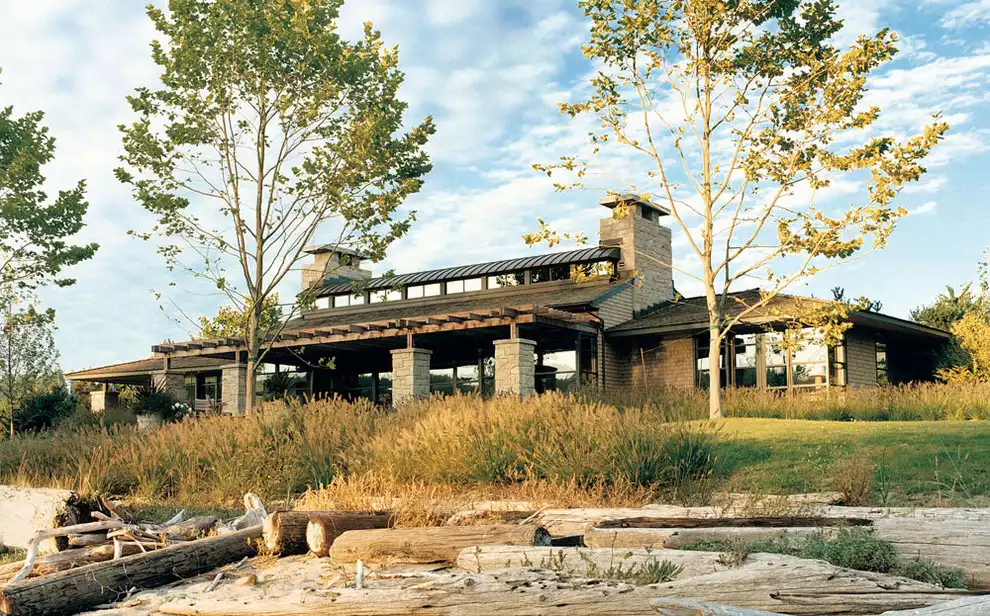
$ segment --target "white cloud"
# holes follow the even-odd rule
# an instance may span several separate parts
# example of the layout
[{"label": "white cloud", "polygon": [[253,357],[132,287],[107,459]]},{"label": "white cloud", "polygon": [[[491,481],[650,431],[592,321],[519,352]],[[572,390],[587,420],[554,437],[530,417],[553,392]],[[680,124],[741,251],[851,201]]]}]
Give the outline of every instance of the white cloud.
[{"label": "white cloud", "polygon": [[966,28],[990,23],[990,0],[974,0],[962,4],[953,8],[946,13],[939,22],[944,28]]},{"label": "white cloud", "polygon": [[909,215],[919,215],[933,213],[936,211],[938,204],[936,201],[927,201],[921,205],[909,211]]}]

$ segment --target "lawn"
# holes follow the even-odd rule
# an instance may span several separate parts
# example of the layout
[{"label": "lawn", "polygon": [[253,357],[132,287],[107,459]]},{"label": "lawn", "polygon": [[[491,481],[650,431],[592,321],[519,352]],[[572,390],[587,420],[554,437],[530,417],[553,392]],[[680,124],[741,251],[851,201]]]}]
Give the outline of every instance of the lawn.
[{"label": "lawn", "polygon": [[764,419],[728,419],[718,422],[723,440],[717,447],[719,473],[733,489],[771,494],[804,492],[835,488],[835,462],[856,455],[865,456],[876,468],[871,504],[909,505],[986,504],[990,489],[990,425],[981,421],[897,422],[841,422]]}]

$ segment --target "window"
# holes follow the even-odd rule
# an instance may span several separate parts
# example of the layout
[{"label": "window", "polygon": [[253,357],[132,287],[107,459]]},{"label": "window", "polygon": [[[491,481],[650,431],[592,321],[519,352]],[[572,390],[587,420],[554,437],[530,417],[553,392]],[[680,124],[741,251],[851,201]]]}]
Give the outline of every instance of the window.
[{"label": "window", "polygon": [[478,291],[482,290],[482,278],[475,278],[473,279],[466,279],[450,281],[446,283],[446,294],[452,294],[474,291]]},{"label": "window", "polygon": [[878,341],[875,343],[876,363],[876,379],[878,385],[886,385],[889,383],[889,379],[887,355],[887,346],[885,342]]},{"label": "window", "polygon": [[365,298],[363,293],[356,294],[342,294],[333,296],[333,307],[337,308],[342,307],[361,305],[365,303]]},{"label": "window", "polygon": [[808,338],[800,342],[798,347],[794,349],[790,357],[791,365],[791,386],[796,388],[805,387],[820,388],[828,384],[828,350],[819,335],[812,335]]},{"label": "window", "polygon": [[483,287],[483,278],[475,278],[471,279],[463,280],[465,292],[480,291]]},{"label": "window", "polygon": [[757,336],[753,333],[739,336],[735,336],[732,342],[734,351],[734,385],[738,387],[755,387],[758,383],[757,352]]},{"label": "window", "polygon": [[551,391],[571,392],[575,390],[577,379],[577,355],[576,350],[565,350],[536,355],[535,378],[536,391],[540,393]]},{"label": "window", "polygon": [[788,385],[787,352],[782,348],[782,335],[775,333],[768,333],[763,336],[764,344],[764,356],[766,383],[768,389],[786,389]]},{"label": "window", "polygon": [[448,368],[444,369],[430,369],[430,389],[431,393],[441,393],[449,395],[454,393],[454,368]]},{"label": "window", "polygon": [[[695,354],[696,385],[701,388],[708,389],[710,382],[709,358],[710,340],[709,335],[706,334],[696,337]],[[729,385],[725,368],[725,363],[728,356],[726,350],[728,346],[726,339],[725,347],[720,355],[720,381],[722,385]]]},{"label": "window", "polygon": [[316,309],[327,309],[332,307],[333,301],[332,297],[318,297],[315,301],[315,305]]},{"label": "window", "polygon": [[215,401],[220,400],[220,377],[217,375],[208,375],[203,377],[202,388],[200,399],[209,399]]},{"label": "window", "polygon": [[614,263],[610,261],[601,261],[597,262],[570,266],[570,279],[580,280],[585,278],[608,277],[614,277]]},{"label": "window", "polygon": [[184,379],[185,399],[188,404],[192,406],[196,400],[197,390],[197,377],[194,375],[186,375]]},{"label": "window", "polygon": [[401,300],[402,298],[402,292],[398,290],[385,289],[387,290],[382,290],[370,292],[370,303],[378,303]]},{"label": "window", "polygon": [[557,280],[566,280],[570,278],[570,265],[564,265],[546,266],[531,270],[531,283],[545,282]]},{"label": "window", "polygon": [[441,283],[437,283],[433,284],[408,286],[406,290],[408,299],[413,299],[437,296],[441,295]]},{"label": "window", "polygon": [[407,299],[416,299],[424,297],[424,287],[421,285],[416,285],[414,286],[408,286],[406,289],[406,295]]},{"label": "window", "polygon": [[518,286],[525,284],[525,272],[516,272],[514,273],[497,275],[497,276],[488,276],[488,288],[493,289]]}]

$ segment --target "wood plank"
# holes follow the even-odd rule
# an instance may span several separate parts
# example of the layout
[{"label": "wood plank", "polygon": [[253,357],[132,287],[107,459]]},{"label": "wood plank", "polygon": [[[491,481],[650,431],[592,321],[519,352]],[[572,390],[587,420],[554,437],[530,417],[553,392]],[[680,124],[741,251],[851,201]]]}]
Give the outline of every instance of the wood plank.
[{"label": "wood plank", "polygon": [[543,528],[531,525],[486,525],[476,526],[421,528],[408,528],[381,530],[362,530],[348,531],[337,537],[330,549],[330,557],[336,563],[351,563],[362,560],[368,563],[431,563],[456,561],[464,548],[471,546],[498,545],[549,545],[550,537]]}]

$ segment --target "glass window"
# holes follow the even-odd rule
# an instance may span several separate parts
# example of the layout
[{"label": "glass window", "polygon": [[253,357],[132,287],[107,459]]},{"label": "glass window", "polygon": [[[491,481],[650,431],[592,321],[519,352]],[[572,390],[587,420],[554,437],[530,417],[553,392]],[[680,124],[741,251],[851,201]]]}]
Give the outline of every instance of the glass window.
[{"label": "glass window", "polygon": [[454,394],[454,368],[447,368],[445,369],[431,369],[430,374],[430,389],[431,393],[435,393]]},{"label": "glass window", "polygon": [[185,399],[188,404],[193,405],[196,399],[197,391],[197,377],[194,375],[186,375],[184,379]]},{"label": "glass window", "polygon": [[733,339],[734,357],[734,386],[739,387],[755,387],[758,383],[757,352],[757,337],[754,333],[738,336]]},{"label": "glass window", "polygon": [[208,375],[203,377],[201,399],[220,400],[220,377],[216,375]]},{"label": "glass window", "polygon": [[357,305],[361,305],[365,303],[365,297],[363,293],[359,293],[352,296],[350,300],[351,305],[353,306]]},{"label": "glass window", "polygon": [[877,385],[887,385],[889,382],[889,378],[887,354],[887,346],[885,342],[876,341],[875,346],[876,357]]},{"label": "glass window", "polygon": [[416,285],[414,286],[408,286],[406,289],[406,293],[407,299],[415,299],[424,297],[424,286],[420,285]]},{"label": "glass window", "polygon": [[519,286],[525,284],[525,272],[516,272],[514,273],[497,275],[497,276],[488,276],[488,288],[492,289]]},{"label": "glass window", "polygon": [[435,283],[433,284],[428,284],[424,286],[424,296],[427,297],[440,296],[442,293],[442,288],[440,283]]},{"label": "glass window", "polygon": [[336,295],[332,297],[333,307],[345,307],[350,305],[351,295]]},{"label": "glass window", "polygon": [[327,309],[332,307],[332,297],[316,297],[314,304],[316,309]]},{"label": "glass window", "polygon": [[546,282],[556,280],[566,280],[570,278],[570,265],[564,265],[546,266],[531,270],[531,283]]},{"label": "glass window", "polygon": [[[707,333],[695,337],[695,361],[696,383],[698,387],[705,389],[709,388],[710,382],[709,358],[710,338]],[[720,381],[723,386],[728,385],[728,375],[725,367],[727,354],[725,349],[723,348],[720,358]],[[726,346],[729,340],[726,339]]]},{"label": "glass window", "polygon": [[767,387],[771,389],[786,388],[788,385],[787,352],[783,347],[781,335],[776,333],[769,333],[763,335],[764,341],[764,358],[766,379]]},{"label": "glass window", "polygon": [[541,358],[537,353],[535,366],[536,388],[537,392],[555,391],[570,392],[574,390],[577,381],[576,377],[577,357],[576,350],[565,350],[556,352],[544,353]]},{"label": "glass window", "polygon": [[828,349],[822,340],[821,336],[809,330],[802,333],[807,336],[792,352],[790,356],[792,387],[823,387],[827,385],[828,379]]},{"label": "glass window", "polygon": [[446,290],[447,294],[454,294],[458,293],[482,290],[482,278],[475,278],[473,279],[467,279],[448,281],[446,284]]},{"label": "glass window", "polygon": [[401,300],[402,298],[402,292],[398,290],[386,289],[387,290],[382,290],[370,292],[370,303],[378,303]]},{"label": "glass window", "polygon": [[458,391],[462,393],[476,393],[479,389],[479,372],[477,363],[472,365],[465,365],[456,367],[455,371],[456,375],[456,386]]},{"label": "glass window", "polygon": [[478,291],[482,290],[483,284],[483,278],[474,278],[470,279],[464,280],[464,288],[465,292]]}]

